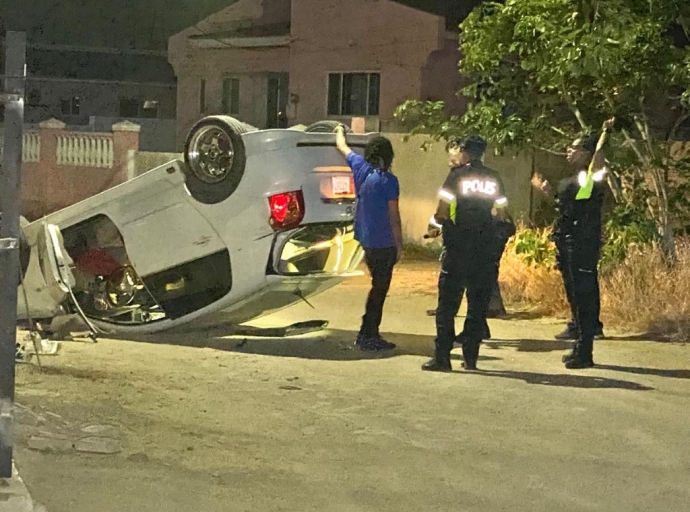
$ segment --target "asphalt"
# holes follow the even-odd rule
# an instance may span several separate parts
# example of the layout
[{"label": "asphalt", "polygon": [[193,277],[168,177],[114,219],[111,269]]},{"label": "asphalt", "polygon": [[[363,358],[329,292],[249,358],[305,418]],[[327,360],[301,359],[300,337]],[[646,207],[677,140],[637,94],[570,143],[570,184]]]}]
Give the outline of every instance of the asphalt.
[{"label": "asphalt", "polygon": [[367,289],[364,279],[338,287],[310,300],[315,310],[303,303],[262,320],[259,325],[273,327],[310,319],[329,319],[328,331],[292,338],[230,337],[220,329],[199,333],[169,333],[152,340],[104,340],[98,344],[66,343],[60,356],[46,360],[44,373],[24,366],[19,373],[18,402],[47,418],[46,430],[55,415],[64,425],[115,424],[122,432],[123,452],[111,455],[41,452],[27,448],[30,425],[20,425],[16,460],[29,489],[51,512],[180,511],[511,511],[687,512],[690,508],[690,441],[687,424],[690,401],[690,349],[687,345],[659,343],[608,330],[612,339],[596,342],[594,370],[565,371],[560,359],[570,344],[552,340],[564,323],[522,313],[490,323],[494,338],[482,347],[478,373],[465,373],[455,352],[453,374],[422,373],[420,366],[432,352],[434,326],[426,311],[435,307],[433,295],[413,284],[429,276],[396,276],[385,312],[382,332],[399,347],[390,353],[363,354],[352,347]]}]

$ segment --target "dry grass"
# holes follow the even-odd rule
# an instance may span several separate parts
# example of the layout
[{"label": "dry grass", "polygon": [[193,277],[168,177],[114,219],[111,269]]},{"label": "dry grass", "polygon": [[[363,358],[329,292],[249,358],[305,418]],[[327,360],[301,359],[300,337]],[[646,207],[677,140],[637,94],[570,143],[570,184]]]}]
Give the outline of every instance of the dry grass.
[{"label": "dry grass", "polygon": [[[678,264],[672,269],[668,269],[664,263],[659,249],[653,246],[634,250],[623,263],[600,278],[602,301],[602,319],[606,325],[629,332],[644,332],[656,337],[678,341],[690,340],[690,240],[678,240]],[[560,273],[556,270],[543,267],[528,266],[516,252],[512,241],[507,248],[501,264],[500,278],[502,291],[506,300],[513,303],[529,303],[541,314],[563,317],[570,316]]]},{"label": "dry grass", "polygon": [[690,240],[678,240],[678,264],[672,269],[667,269],[659,248],[647,248],[631,252],[623,264],[601,279],[603,320],[617,326],[632,327],[656,336],[678,341],[688,341],[690,337]]},{"label": "dry grass", "polygon": [[534,308],[537,313],[552,316],[565,317],[569,316],[569,309],[560,272],[556,270],[541,266],[531,266],[526,264],[521,255],[516,254],[514,241],[512,239],[506,248],[501,262],[499,279],[504,300],[513,304],[526,304]]}]

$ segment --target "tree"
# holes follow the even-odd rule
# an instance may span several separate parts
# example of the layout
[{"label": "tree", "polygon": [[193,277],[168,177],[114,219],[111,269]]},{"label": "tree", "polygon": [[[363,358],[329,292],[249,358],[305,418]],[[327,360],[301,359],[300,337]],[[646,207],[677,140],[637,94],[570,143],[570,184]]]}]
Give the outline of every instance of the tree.
[{"label": "tree", "polygon": [[615,115],[618,120],[614,140],[611,145],[614,176],[609,181],[618,203],[633,206],[642,203],[647,213],[655,222],[666,254],[674,258],[673,228],[684,220],[680,212],[688,212],[687,181],[690,176],[690,160],[671,154],[671,144],[678,130],[690,117],[690,4],[685,0],[507,0],[503,3],[490,2],[478,6],[461,25],[460,49],[463,55],[458,69],[471,83],[461,92],[474,100],[462,117],[446,117],[443,102],[408,101],[397,109],[396,118],[412,127],[411,133],[427,133],[436,140],[476,132],[482,133],[498,148],[536,148],[556,153],[579,134],[598,129],[604,119]]}]

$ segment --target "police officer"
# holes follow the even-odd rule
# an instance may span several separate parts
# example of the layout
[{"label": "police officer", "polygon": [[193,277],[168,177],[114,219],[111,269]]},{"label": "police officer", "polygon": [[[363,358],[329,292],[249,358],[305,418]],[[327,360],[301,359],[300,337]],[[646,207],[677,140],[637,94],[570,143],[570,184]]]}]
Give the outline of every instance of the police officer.
[{"label": "police officer", "polygon": [[499,318],[504,317],[507,313],[504,305],[498,280],[500,268],[500,262],[508,241],[516,232],[516,227],[511,217],[506,214],[505,218],[495,218],[497,230],[496,269],[496,280],[494,284],[491,299],[489,305],[487,316],[491,318]]},{"label": "police officer", "polygon": [[437,332],[434,357],[422,366],[422,370],[451,372],[450,353],[456,338],[454,320],[459,308],[463,293],[467,290],[468,310],[465,322],[462,346],[465,369],[475,370],[481,341],[484,337],[487,311],[496,277],[496,241],[497,237],[494,213],[504,208],[507,203],[502,182],[497,172],[483,165],[482,158],[487,145],[483,138],[474,135],[463,141],[454,143],[450,149],[452,168],[439,194],[440,199],[436,213],[431,219],[428,236],[433,237],[442,234],[444,249],[439,284],[439,294],[436,315]]},{"label": "police officer", "polygon": [[[603,335],[600,319],[600,296],[598,278],[598,263],[601,249],[602,209],[606,186],[605,182],[606,162],[603,153],[603,146],[614,122],[613,118],[606,121],[596,144],[596,134],[578,139],[567,148],[567,160],[580,169],[576,177],[560,181],[557,198],[559,214],[554,237],[557,246],[559,267],[563,275],[566,293],[572,309],[573,321],[559,337],[574,336],[576,340],[572,352],[562,358],[566,368],[588,368],[593,366],[593,340]],[[548,182],[543,181],[538,188],[548,194]]]}]

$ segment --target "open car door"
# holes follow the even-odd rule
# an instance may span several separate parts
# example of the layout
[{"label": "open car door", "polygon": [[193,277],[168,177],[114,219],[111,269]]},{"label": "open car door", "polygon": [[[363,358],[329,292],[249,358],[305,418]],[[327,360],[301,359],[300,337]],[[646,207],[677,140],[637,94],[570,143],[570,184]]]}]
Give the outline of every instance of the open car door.
[{"label": "open car door", "polygon": [[35,319],[47,319],[69,313],[67,306],[71,300],[71,290],[75,283],[75,279],[71,269],[72,261],[64,248],[62,236],[58,227],[53,224],[44,223],[28,238],[31,250],[29,266],[18,294],[18,318],[25,319],[30,316]]}]

